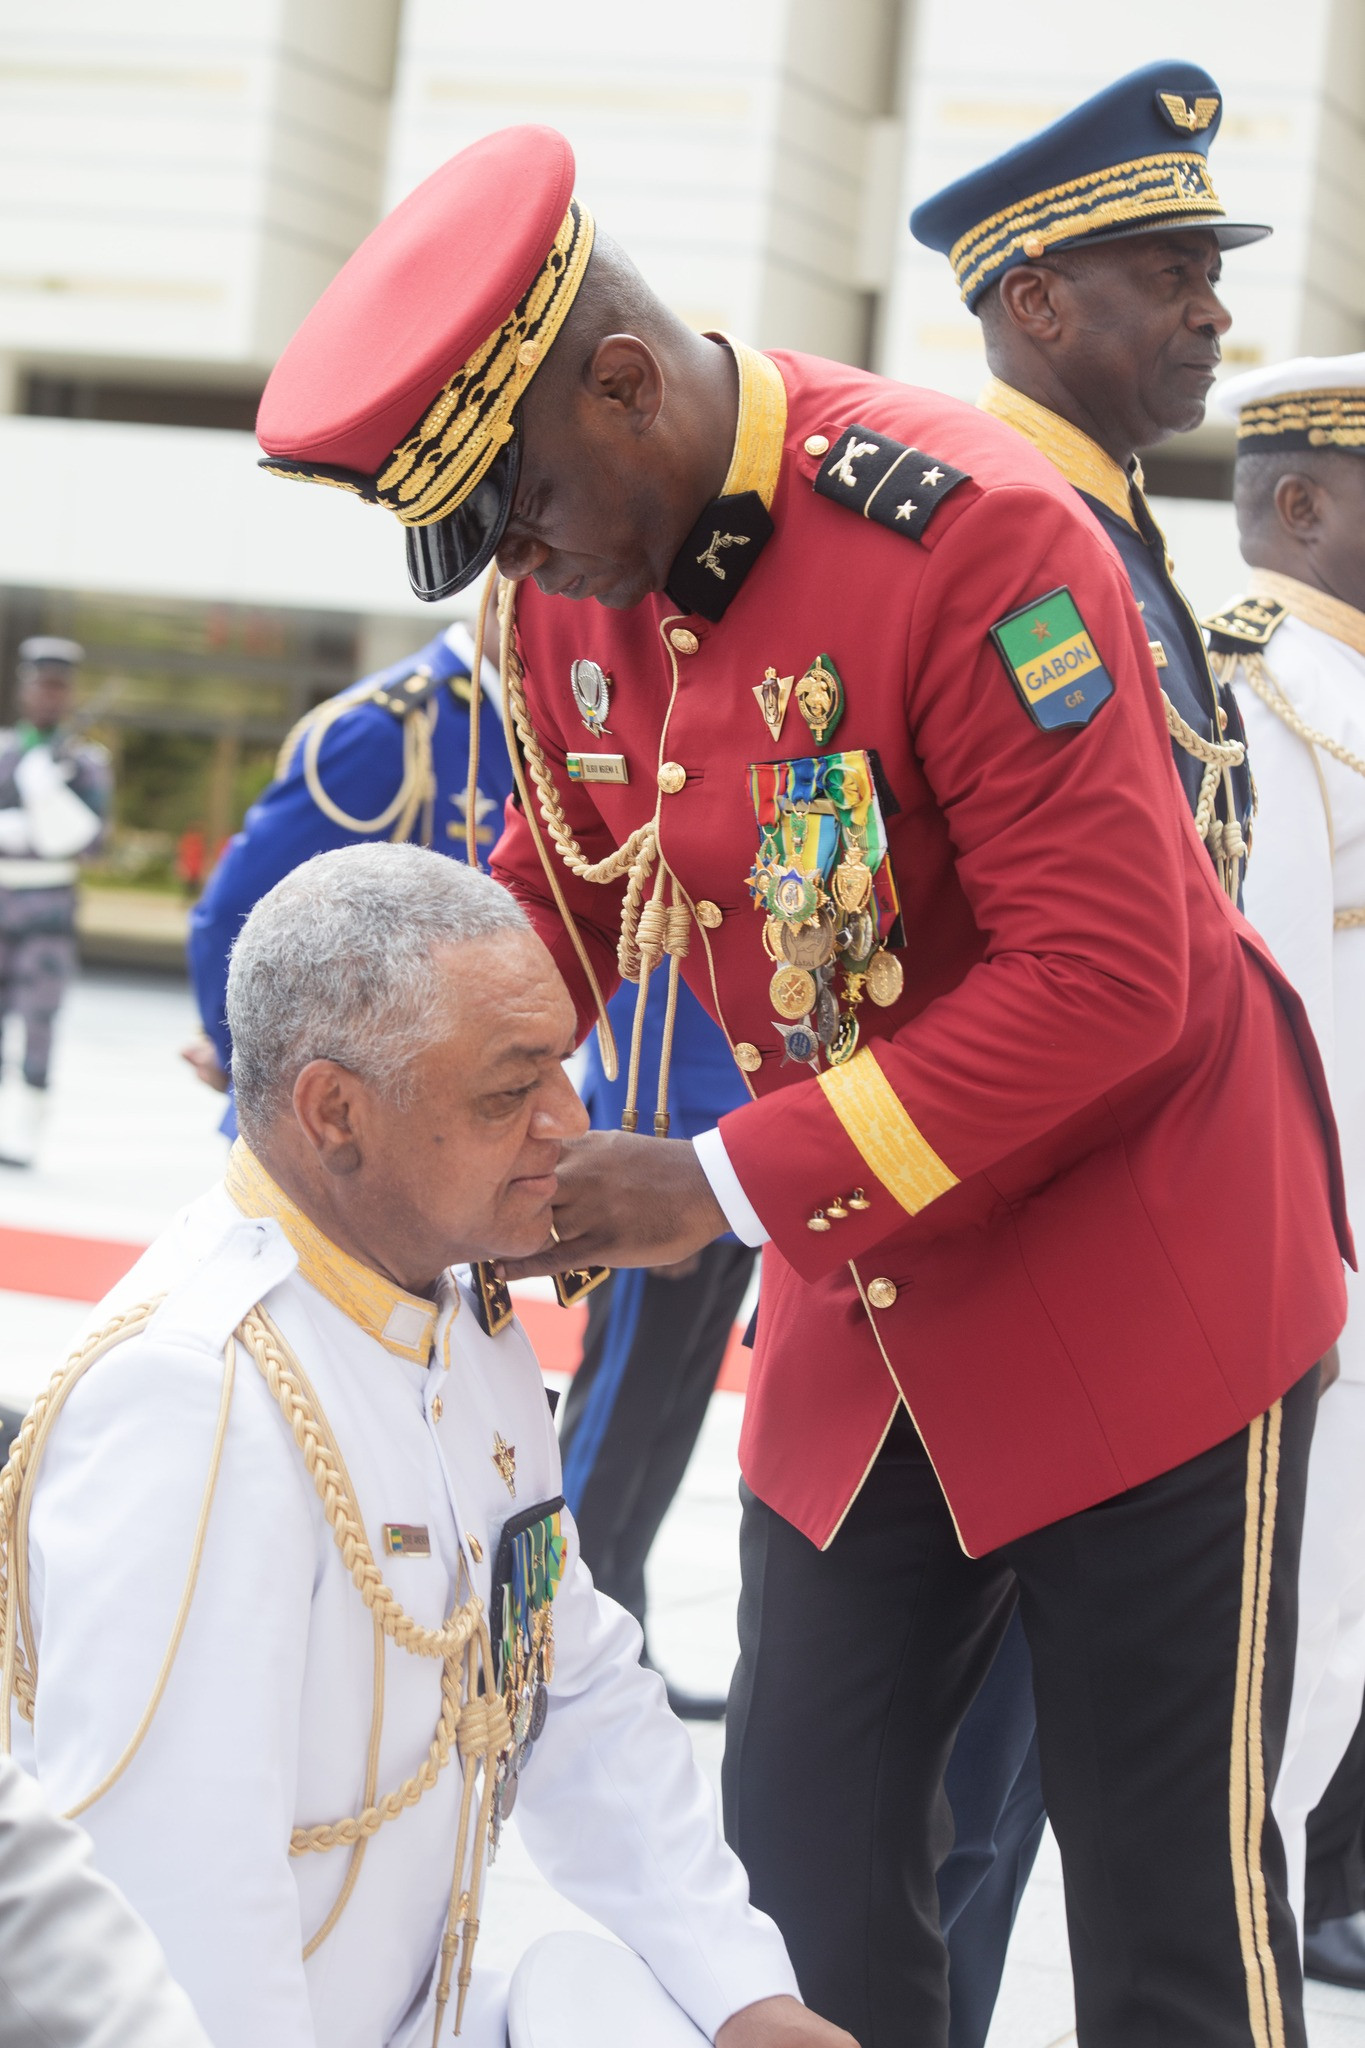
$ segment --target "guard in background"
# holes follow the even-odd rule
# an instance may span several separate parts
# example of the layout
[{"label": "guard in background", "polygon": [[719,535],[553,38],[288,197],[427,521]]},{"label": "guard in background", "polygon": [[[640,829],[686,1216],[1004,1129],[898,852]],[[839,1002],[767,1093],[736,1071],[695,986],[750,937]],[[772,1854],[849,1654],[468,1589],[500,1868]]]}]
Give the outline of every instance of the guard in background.
[{"label": "guard in background", "polygon": [[[564,1401],[560,1433],[566,1495],[595,1584],[646,1625],[646,1558],[687,1469],[754,1266],[756,1253],[728,1233],[676,1266],[620,1270],[590,1295],[582,1360]],[[670,1132],[677,1137],[693,1138],[749,1097],[723,1037],[686,986],[680,986],[668,1078]],[[589,1041],[583,1096],[595,1129],[619,1130],[626,1097],[625,1077],[607,1080],[596,1038]],[[660,979],[649,990],[642,1046],[642,1086],[653,1099],[664,1027],[665,987]],[[683,1719],[718,1719],[724,1714],[725,1698],[697,1695],[668,1682],[669,1703]],[[628,1038],[635,990],[626,986],[612,1000],[609,1010],[619,1039]]]},{"label": "guard in background", "polygon": [[[918,205],[910,222],[916,239],[950,258],[965,302],[981,322],[991,376],[979,404],[1028,439],[1073,486],[1119,554],[1146,626],[1178,774],[1221,884],[1238,901],[1251,833],[1252,791],[1237,700],[1211,673],[1204,641],[1144,495],[1138,450],[1200,425],[1230,319],[1215,291],[1222,251],[1265,236],[1269,229],[1209,219],[1207,153],[1222,120],[1222,96],[1214,80],[1197,66],[1164,62],[1121,78],[1045,130]],[[1029,1659],[1018,1616],[959,1735],[945,1784],[956,1822],[954,1844],[939,1873],[940,1913],[951,1957],[951,2048],[982,2048],[998,1991],[1009,1935],[1045,1824]],[[1185,140],[1189,159],[1175,172],[1188,201],[1155,219],[1130,203],[1129,181],[1172,179],[1168,153]],[[1123,202],[1076,219],[1080,198],[1108,180]]]},{"label": "guard in background", "polygon": [[[1238,376],[1220,388],[1218,403],[1237,423],[1235,498],[1242,553],[1250,569],[1246,596],[1209,621],[1211,660],[1238,697],[1249,737],[1259,791],[1255,857],[1247,878],[1246,909],[1304,1000],[1321,1051],[1340,1133],[1349,1209],[1365,1213],[1365,644],[1365,354],[1289,361]],[[1356,1729],[1365,1683],[1365,1293],[1356,1274],[1347,1274],[1348,1320],[1339,1342],[1340,1375],[1325,1391],[1311,1453],[1301,1559],[1299,1629],[1292,1701],[1275,1807],[1286,1850],[1293,1903],[1304,1931],[1305,1830]],[[1348,1966],[1349,1929],[1321,1937],[1339,1977]],[[1355,1922],[1353,1981],[1365,1985],[1365,1923]]]},{"label": "guard in background", "polygon": [[[467,626],[456,622],[412,656],[361,680],[304,716],[282,745],[275,779],[248,812],[241,829],[230,841],[189,918],[188,965],[204,1034],[183,1055],[206,1084],[226,1093],[230,1083],[231,1045],[225,1017],[229,954],[241,925],[259,898],[305,859],[344,845],[380,839],[413,841],[464,860],[473,642]],[[512,783],[498,707],[485,693],[481,701],[477,843],[482,866],[494,842]],[[222,1126],[225,1136],[236,1137],[235,1109],[229,1100]]]},{"label": "guard in background", "polygon": [[75,678],[85,650],[69,639],[36,635],[18,647],[18,722],[0,736],[0,1028],[8,1015],[19,1019],[25,1040],[21,1072],[6,1071],[0,1084],[0,1164],[25,1167],[32,1164],[47,1103],[54,1024],[76,963],[76,894],[79,858],[98,850],[108,817],[112,788],[108,755],[101,746],[78,737],[70,724],[75,702]]}]

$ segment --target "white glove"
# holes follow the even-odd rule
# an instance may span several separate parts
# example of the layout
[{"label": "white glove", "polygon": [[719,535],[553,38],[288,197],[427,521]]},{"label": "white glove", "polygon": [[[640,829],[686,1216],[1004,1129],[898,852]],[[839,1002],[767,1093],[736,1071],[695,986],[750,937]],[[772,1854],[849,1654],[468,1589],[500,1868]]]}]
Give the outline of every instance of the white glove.
[{"label": "white glove", "polygon": [[67,859],[84,851],[99,835],[102,823],[97,813],[71,791],[67,782],[74,770],[72,764],[57,762],[46,745],[37,745],[26,751],[15,770],[15,781],[21,797],[28,824],[31,851],[46,859]]}]

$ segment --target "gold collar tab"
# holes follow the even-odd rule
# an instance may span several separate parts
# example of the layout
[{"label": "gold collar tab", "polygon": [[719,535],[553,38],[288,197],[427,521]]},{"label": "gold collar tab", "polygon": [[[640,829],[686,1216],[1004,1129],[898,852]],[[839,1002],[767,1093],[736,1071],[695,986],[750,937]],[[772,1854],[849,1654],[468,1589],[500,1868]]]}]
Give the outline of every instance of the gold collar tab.
[{"label": "gold collar tab", "polygon": [[722,498],[753,490],[761,497],[766,510],[770,511],[780,474],[787,420],[787,397],[781,374],[771,359],[728,334],[721,336],[735,359],[739,380],[739,404],[735,440],[730,465],[720,494]]},{"label": "gold collar tab", "polygon": [[278,1185],[240,1137],[231,1148],[225,1182],[226,1192],[248,1218],[274,1218],[297,1254],[301,1276],[391,1353],[425,1367],[430,1361],[439,1311],[436,1305],[403,1289],[334,1245]]},{"label": "gold collar tab", "polygon": [[1278,600],[1292,616],[1342,642],[1360,655],[1365,655],[1365,613],[1320,590],[1281,573],[1257,567],[1250,576],[1250,588],[1256,596]]},{"label": "gold collar tab", "polygon": [[1033,444],[1076,489],[1097,500],[1135,531],[1140,530],[1132,508],[1131,488],[1135,480],[1087,434],[1045,406],[992,376],[978,399],[978,408],[1005,422]]}]

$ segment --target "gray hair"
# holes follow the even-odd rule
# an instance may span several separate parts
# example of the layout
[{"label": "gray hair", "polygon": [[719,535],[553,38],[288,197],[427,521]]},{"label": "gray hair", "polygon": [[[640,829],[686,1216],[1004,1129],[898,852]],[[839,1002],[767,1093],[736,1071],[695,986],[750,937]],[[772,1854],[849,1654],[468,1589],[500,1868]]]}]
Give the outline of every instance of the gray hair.
[{"label": "gray hair", "polygon": [[528,920],[509,892],[478,870],[412,844],[372,843],[326,852],[303,863],[259,900],[244,923],[233,948],[227,988],[227,1019],[233,1043],[232,1068],[240,1125],[249,1142],[287,1105],[299,1072],[313,1059],[333,1059],[402,1107],[411,1059],[440,1038],[444,1019],[436,950],[501,932],[529,930]]}]

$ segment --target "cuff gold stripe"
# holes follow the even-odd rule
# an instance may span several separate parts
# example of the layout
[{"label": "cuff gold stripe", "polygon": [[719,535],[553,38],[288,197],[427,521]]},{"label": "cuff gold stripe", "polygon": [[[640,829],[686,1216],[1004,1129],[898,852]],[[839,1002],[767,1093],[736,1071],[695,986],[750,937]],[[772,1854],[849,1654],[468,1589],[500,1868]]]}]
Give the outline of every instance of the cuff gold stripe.
[{"label": "cuff gold stripe", "polygon": [[915,1214],[957,1184],[958,1178],[931,1148],[907,1112],[870,1049],[864,1048],[850,1061],[819,1074],[819,1084],[846,1133],[874,1175],[909,1214]]}]

